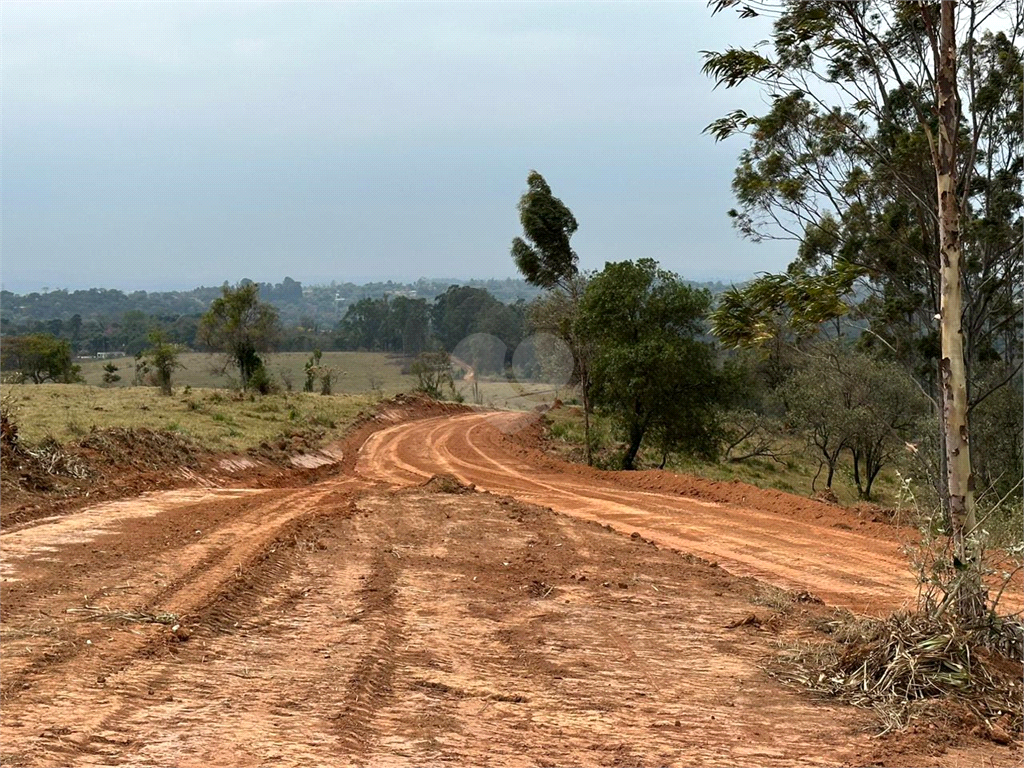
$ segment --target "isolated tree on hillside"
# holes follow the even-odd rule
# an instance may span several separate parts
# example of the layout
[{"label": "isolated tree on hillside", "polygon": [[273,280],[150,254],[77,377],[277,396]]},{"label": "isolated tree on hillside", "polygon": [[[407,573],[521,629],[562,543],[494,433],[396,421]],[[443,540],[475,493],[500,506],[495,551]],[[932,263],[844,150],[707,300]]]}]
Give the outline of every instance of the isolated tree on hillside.
[{"label": "isolated tree on hillside", "polygon": [[[782,5],[774,24],[771,45],[706,54],[705,71],[726,87],[755,82],[772,95],[771,108],[760,118],[737,110],[708,127],[717,139],[747,132],[753,142],[741,155],[733,186],[741,208],[732,213],[741,232],[750,238],[781,237],[797,241],[800,250],[782,292],[754,289],[732,293],[715,316],[715,328],[725,343],[754,343],[783,307],[792,318],[802,318],[806,307],[819,316],[858,280],[874,294],[863,306],[879,349],[920,373],[922,361],[931,360],[942,429],[945,493],[957,556],[965,576],[951,596],[967,622],[982,615],[985,600],[976,557],[977,525],[968,423],[969,409],[989,393],[971,392],[970,365],[992,354],[1006,362],[1002,387],[1020,372],[1022,197],[1021,53],[1016,44],[1024,27],[1021,4],[986,0],[928,3],[797,0]],[[813,291],[821,301],[793,302],[798,292],[783,293],[801,276],[822,281]],[[740,0],[714,0],[714,11],[735,7],[743,18],[759,14]]]},{"label": "isolated tree on hillside", "polygon": [[263,359],[260,353],[270,351],[280,331],[278,312],[272,305],[259,301],[259,285],[250,282],[234,288],[226,285],[222,287],[222,296],[215,299],[201,321],[199,332],[200,338],[211,348],[226,353],[232,364],[238,368],[242,389],[248,388],[254,377],[266,379]]},{"label": "isolated tree on hillside", "polygon": [[141,353],[147,368],[151,370],[162,393],[169,396],[173,393],[172,386],[172,379],[174,371],[183,366],[177,357],[184,349],[179,345],[170,343],[162,330],[157,329],[150,332],[148,337],[150,346]]},{"label": "isolated tree on hillside", "polygon": [[547,289],[553,296],[539,302],[534,317],[539,330],[556,334],[564,340],[574,355],[583,402],[586,462],[592,464],[590,429],[591,402],[590,349],[586,339],[580,335],[576,321],[587,282],[579,273],[577,256],[569,241],[578,228],[577,221],[567,206],[553,194],[545,179],[536,171],[531,171],[527,178],[528,188],[519,201],[518,208],[524,236],[513,239],[511,251],[514,262],[528,283]]},{"label": "isolated tree on hillside", "polygon": [[547,289],[559,288],[570,294],[573,289],[572,279],[578,274],[578,258],[569,241],[579,226],[576,219],[566,205],[553,195],[550,187],[538,171],[531,171],[527,178],[528,188],[519,201],[518,208],[525,238],[515,237],[512,246],[512,256],[517,267],[529,283]]},{"label": "isolated tree on hillside", "polygon": [[607,411],[623,432],[628,446],[621,462],[624,469],[633,469],[643,439],[654,434],[663,452],[680,451],[707,456],[716,453],[718,440],[718,406],[725,396],[725,383],[717,367],[714,346],[699,340],[711,299],[709,292],[687,286],[676,274],[662,270],[650,259],[610,263],[590,281],[580,307],[576,330],[593,343],[592,378],[594,404]]}]

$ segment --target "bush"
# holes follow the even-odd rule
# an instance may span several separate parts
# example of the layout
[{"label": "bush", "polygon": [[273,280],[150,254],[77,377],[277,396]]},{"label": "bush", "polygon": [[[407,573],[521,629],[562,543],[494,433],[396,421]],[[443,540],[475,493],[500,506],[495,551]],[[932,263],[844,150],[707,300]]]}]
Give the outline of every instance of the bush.
[{"label": "bush", "polygon": [[254,390],[262,395],[272,394],[276,392],[278,387],[271,377],[262,363],[255,368],[251,374],[248,381],[248,388]]}]

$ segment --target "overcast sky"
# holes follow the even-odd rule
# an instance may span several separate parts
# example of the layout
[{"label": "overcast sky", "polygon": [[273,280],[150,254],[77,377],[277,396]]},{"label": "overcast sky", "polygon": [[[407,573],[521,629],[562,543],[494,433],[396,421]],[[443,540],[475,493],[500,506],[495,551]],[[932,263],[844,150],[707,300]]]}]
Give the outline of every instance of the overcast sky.
[{"label": "overcast sky", "polygon": [[509,242],[519,233],[516,205],[530,168],[540,171],[581,224],[573,241],[584,268],[600,268],[605,261],[651,256],[689,279],[738,279],[786,265],[792,252],[785,244],[751,244],[739,238],[725,213],[733,204],[729,185],[742,140],[718,144],[700,132],[711,120],[738,106],[758,109],[763,99],[755,92],[716,91],[700,70],[702,50],[751,43],[767,35],[767,26],[726,14],[712,17],[703,0],[658,3],[428,2],[112,2],[4,2],[0,6],[2,57],[2,286],[13,291],[97,286],[158,291],[249,278],[277,282],[287,275],[304,282],[512,276]]}]

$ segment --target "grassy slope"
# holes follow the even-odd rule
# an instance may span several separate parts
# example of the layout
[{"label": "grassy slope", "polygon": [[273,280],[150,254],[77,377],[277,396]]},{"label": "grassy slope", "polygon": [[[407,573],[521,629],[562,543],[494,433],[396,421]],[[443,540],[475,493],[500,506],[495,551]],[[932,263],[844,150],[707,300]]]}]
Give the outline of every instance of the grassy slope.
[{"label": "grassy slope", "polygon": [[[4,392],[12,397],[21,437],[30,443],[51,437],[62,443],[82,436],[94,427],[142,427],[171,430],[191,436],[217,451],[241,451],[290,431],[312,428],[325,431],[324,441],[339,435],[358,413],[379,398],[414,389],[418,379],[402,372],[403,358],[382,353],[326,352],[321,362],[342,372],[334,380],[331,397],[301,392],[308,353],[295,352],[268,355],[267,366],[278,385],[289,380],[294,391],[265,396],[242,397],[230,389],[232,378],[214,371],[225,363],[222,355],[187,353],[179,356],[184,367],[174,373],[174,395],[165,398],[153,387],[132,386],[135,358],[80,361],[87,385],[5,385]],[[548,385],[481,380],[479,389],[481,404],[498,408],[527,409],[554,399],[554,390]],[[114,362],[122,379],[114,385],[100,386],[106,362]],[[471,383],[459,380],[455,386],[468,402],[474,402]]]},{"label": "grassy slope", "polygon": [[[665,469],[721,481],[739,480],[762,488],[771,488],[806,496],[811,494],[811,485],[819,465],[804,449],[800,441],[790,440],[785,447],[787,454],[783,463],[759,458],[737,463],[711,462],[684,456],[671,456]],[[554,440],[553,446],[559,454],[577,460],[582,456],[583,435],[582,414],[579,408],[563,408],[546,414],[551,421],[550,433]],[[611,464],[622,452],[618,451],[607,419],[597,416],[591,421],[601,444],[607,447],[600,451],[596,462],[617,470],[618,464]],[[844,458],[833,484],[833,490],[840,502],[849,505],[858,502],[858,497],[848,459]],[[872,490],[875,503],[885,505],[894,503],[898,480],[891,469],[883,469]],[[641,450],[640,463],[641,468],[657,467],[662,458]],[[817,491],[823,490],[825,473],[823,471],[816,484]]]},{"label": "grassy slope", "polygon": [[[113,387],[70,385],[12,385],[5,388],[17,397],[22,435],[31,441],[50,436],[62,441],[79,436],[92,427],[122,426],[173,429],[193,436],[216,450],[242,450],[290,430],[316,426],[327,430],[327,440],[377,397],[415,389],[416,378],[402,373],[403,358],[382,353],[326,352],[322,362],[339,370],[330,398],[298,392],[256,398],[256,402],[233,400],[230,377],[212,372],[224,363],[221,355],[189,353],[180,356],[185,367],[175,373],[175,395],[164,399],[154,388],[130,386],[134,370],[134,358],[114,359],[123,380]],[[737,480],[808,496],[818,464],[798,443],[792,443],[784,465],[767,459],[754,459],[735,464],[705,462],[687,457],[673,457],[666,468],[722,481]],[[481,404],[497,408],[528,409],[555,398],[555,391],[547,385],[482,380],[479,386]],[[550,412],[557,451],[577,459],[582,443],[582,420],[578,409],[568,408]],[[291,352],[268,355],[268,366],[276,381],[290,380],[294,389],[301,389],[308,353]],[[846,459],[832,487],[842,504],[853,504],[858,498]],[[892,503],[896,488],[896,475],[887,469],[877,481],[874,490],[879,504]],[[90,385],[101,384],[104,361],[81,361],[83,374]],[[601,453],[607,462],[615,452],[609,425],[598,417],[595,426],[608,448]],[[474,400],[470,382],[456,381],[456,390],[471,404]],[[641,453],[642,466],[656,466],[661,458]],[[379,392],[371,392],[371,380],[379,386]],[[193,387],[189,396],[182,393],[186,385]],[[557,394],[564,398],[571,393],[561,390]],[[817,488],[823,489],[823,479],[819,477]]]},{"label": "grassy slope", "polygon": [[193,437],[209,448],[220,451],[241,451],[291,431],[314,428],[325,430],[324,440],[339,436],[361,411],[374,401],[366,394],[321,396],[316,394],[296,393],[237,399],[230,391],[195,388],[186,395],[181,387],[170,397],[162,396],[157,389],[149,387],[122,387],[102,388],[86,385],[5,385],[5,395],[11,396],[21,437],[28,442],[37,442],[51,436],[62,443],[80,437],[93,428],[124,427],[172,430]]}]

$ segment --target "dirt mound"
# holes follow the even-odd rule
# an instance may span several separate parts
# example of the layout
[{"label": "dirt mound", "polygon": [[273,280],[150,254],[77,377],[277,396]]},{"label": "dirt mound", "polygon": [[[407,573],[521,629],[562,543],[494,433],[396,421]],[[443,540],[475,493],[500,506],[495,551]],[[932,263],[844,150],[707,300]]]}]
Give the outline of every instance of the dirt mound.
[{"label": "dirt mound", "polygon": [[[186,486],[219,484],[226,470],[234,483],[242,479],[258,488],[291,485],[299,478],[309,482],[352,469],[360,446],[372,433],[400,422],[469,410],[465,406],[438,402],[422,396],[400,394],[360,414],[343,440],[323,447],[323,433],[315,430],[288,433],[249,452],[240,469],[237,455],[219,456],[179,433],[144,428],[95,430],[77,442],[64,445],[52,441],[36,446],[26,446],[19,438],[16,422],[4,410],[2,429],[2,501],[0,523],[5,526],[68,512],[84,504],[120,498],[152,490]],[[325,459],[313,463],[294,462],[292,457],[310,455],[323,450]]]},{"label": "dirt mound", "polygon": [[258,446],[249,450],[248,455],[255,458],[265,459],[278,464],[287,465],[293,455],[315,451],[322,441],[324,431],[317,429],[306,429],[304,430],[294,430],[283,433],[273,440],[263,442]]},{"label": "dirt mound", "polygon": [[78,447],[91,462],[132,468],[145,471],[157,470],[173,466],[196,467],[208,452],[193,440],[174,432],[144,428],[111,428],[92,432],[78,442]]},{"label": "dirt mound", "polygon": [[0,417],[0,475],[5,496],[17,496],[23,491],[42,493],[57,491],[67,491],[76,481],[85,479],[93,474],[91,468],[74,451],[69,451],[52,439],[35,446],[27,446],[20,441],[16,423],[4,412]]},{"label": "dirt mound", "polygon": [[112,498],[181,482],[182,478],[195,477],[194,471],[210,453],[193,441],[175,433],[157,430],[116,428],[93,431],[78,442],[62,444],[52,438],[31,446],[19,440],[16,423],[4,419],[0,469],[4,505],[0,519],[5,526],[55,514],[70,509],[77,503]]},{"label": "dirt mound", "polygon": [[840,506],[840,502],[837,496],[829,487],[814,494],[812,498],[816,501],[832,505]]},{"label": "dirt mound", "polygon": [[476,492],[476,487],[472,484],[467,485],[451,474],[435,474],[420,487],[429,492],[436,493],[459,494],[467,494]]}]

